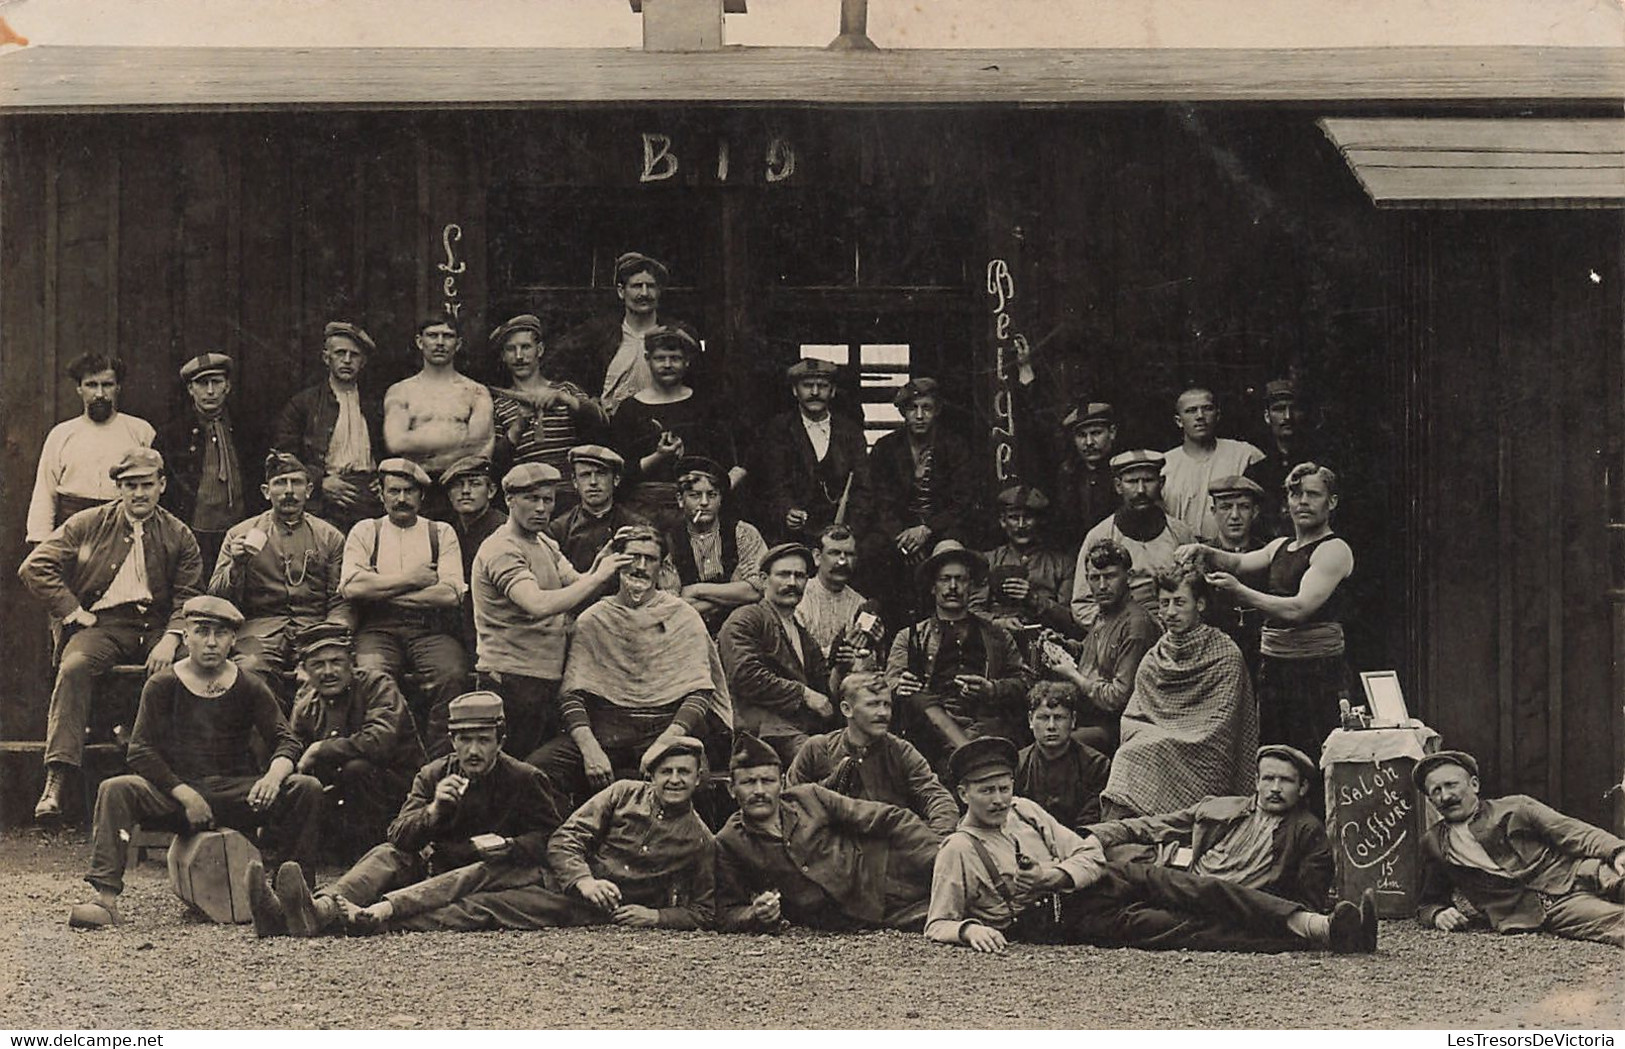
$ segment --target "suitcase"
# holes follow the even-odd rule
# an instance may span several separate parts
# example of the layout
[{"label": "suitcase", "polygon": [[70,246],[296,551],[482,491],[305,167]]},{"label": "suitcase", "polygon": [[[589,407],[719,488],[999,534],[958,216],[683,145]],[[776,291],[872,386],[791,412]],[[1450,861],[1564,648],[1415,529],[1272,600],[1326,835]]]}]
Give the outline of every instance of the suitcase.
[{"label": "suitcase", "polygon": [[176,895],[217,923],[238,924],[251,922],[245,873],[249,860],[260,859],[260,853],[252,842],[236,830],[222,829],[175,837],[168,850],[167,861],[170,884]]}]

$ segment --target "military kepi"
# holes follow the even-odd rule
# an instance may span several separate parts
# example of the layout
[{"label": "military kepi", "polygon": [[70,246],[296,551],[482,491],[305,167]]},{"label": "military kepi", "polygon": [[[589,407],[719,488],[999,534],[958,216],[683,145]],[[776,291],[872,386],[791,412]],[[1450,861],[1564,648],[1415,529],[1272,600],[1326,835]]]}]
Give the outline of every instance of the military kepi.
[{"label": "military kepi", "polygon": [[502,697],[494,692],[481,690],[460,694],[448,704],[448,729],[498,727],[504,725],[505,717]]},{"label": "military kepi", "polygon": [[142,446],[136,446],[129,449],[109,470],[110,478],[115,481],[162,474],[164,466],[162,455],[154,449]]},{"label": "military kepi", "polygon": [[234,628],[241,626],[244,620],[242,613],[229,600],[211,595],[198,595],[187,600],[182,607],[182,613],[185,618],[191,620],[211,620],[224,623]]},{"label": "military kepi", "polygon": [[1019,753],[1014,743],[1002,737],[986,736],[973,740],[962,745],[953,752],[949,760],[949,769],[951,777],[960,784],[973,783],[1000,774],[1014,774],[1019,762]]},{"label": "military kepi", "polygon": [[735,734],[734,743],[730,757],[730,771],[745,768],[768,766],[782,767],[782,760],[776,750],[755,735],[745,732]]}]

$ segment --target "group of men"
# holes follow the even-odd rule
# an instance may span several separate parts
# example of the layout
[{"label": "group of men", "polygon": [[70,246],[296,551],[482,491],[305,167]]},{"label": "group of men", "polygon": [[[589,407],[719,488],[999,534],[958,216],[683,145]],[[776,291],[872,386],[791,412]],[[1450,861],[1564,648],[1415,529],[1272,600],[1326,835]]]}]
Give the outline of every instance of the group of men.
[{"label": "group of men", "polygon": [[[665,267],[636,252],[617,260],[618,325],[598,321],[545,348],[540,321],[522,314],[492,332],[515,385],[490,388],[457,371],[462,336],[455,318],[435,314],[418,326],[421,370],[371,403],[358,380],[376,346],[360,326],[336,320],[323,330],[324,379],[281,411],[254,503],[227,406],[235,362],[209,352],[182,367],[192,412],[159,432],[115,410],[122,364],[93,356],[74,365],[85,414],[54,429],[42,453],[21,577],[52,613],[59,656],[37,819],[59,818],[99,677],[114,664],[145,661],[148,677],[129,738],[128,774],[102,782],[93,816],[92,902],[75,911],[86,925],[116,921],[124,833],[141,823],[254,831],[275,877],[250,879],[261,933],[587,923],[758,928],[791,922],[910,926],[987,951],[1009,936],[1148,946],[1371,949],[1375,934],[1369,900],[1330,905],[1314,803],[1315,757],[1347,691],[1341,587],[1354,556],[1332,525],[1338,474],[1302,456],[1295,385],[1268,384],[1273,454],[1218,435],[1214,395],[1194,387],[1177,398],[1178,449],[1118,451],[1112,406],[1088,401],[1063,423],[1078,455],[1063,466],[1056,502],[1026,483],[996,493],[1003,546],[976,551],[968,456],[944,426],[937,382],[916,377],[896,393],[905,426],[867,449],[859,425],[831,411],[836,366],[809,358],[787,369],[795,404],[739,463],[693,453],[669,431],[641,458],[604,444],[602,425],[660,379],[675,405],[669,358],[701,352],[689,328],[657,317]],[[709,766],[728,764],[737,811],[714,837],[692,805]],[[312,894],[322,838],[369,850],[344,877]],[[671,500],[650,510],[619,498],[628,482]],[[672,491],[645,480],[646,463],[669,460]],[[1617,879],[1593,878],[1599,898],[1618,897]]]}]

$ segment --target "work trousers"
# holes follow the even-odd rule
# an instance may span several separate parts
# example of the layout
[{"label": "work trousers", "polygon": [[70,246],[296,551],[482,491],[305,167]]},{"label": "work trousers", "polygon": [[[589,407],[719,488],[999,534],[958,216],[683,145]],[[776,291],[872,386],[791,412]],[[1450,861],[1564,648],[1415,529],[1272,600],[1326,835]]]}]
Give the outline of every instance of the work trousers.
[{"label": "work trousers", "polygon": [[342,761],[323,759],[319,749],[310,773],[326,787],[323,816],[326,842],[354,842],[345,858],[353,858],[361,849],[383,841],[389,824],[399,809],[411,785],[412,774],[382,768],[363,758],[354,758]]},{"label": "work trousers", "polygon": [[560,723],[558,697],[560,681],[506,672],[476,671],[476,687],[494,691],[503,697],[507,736],[502,749],[511,756],[523,761],[546,742],[558,735]]},{"label": "work trousers", "polygon": [[1593,859],[1581,862],[1572,892],[1557,896],[1542,894],[1541,898],[1545,911],[1544,929],[1562,938],[1595,941],[1625,948],[1625,884],[1609,863]]},{"label": "work trousers", "polygon": [[84,737],[96,680],[115,665],[144,662],[151,648],[161,637],[167,624],[151,611],[142,612],[135,605],[122,605],[95,613],[98,621],[92,626],[74,629],[64,646],[50,702],[44,760],[47,765],[54,763],[78,767],[82,764]]},{"label": "work trousers", "polygon": [[1324,742],[1332,730],[1338,727],[1340,718],[1340,699],[1351,699],[1350,674],[1344,655],[1307,659],[1286,659],[1269,656],[1260,656],[1256,691],[1259,711],[1259,740],[1263,744],[1282,743],[1294,746],[1313,758],[1319,755]]},{"label": "work trousers", "polygon": [[[318,856],[321,785],[315,778],[295,773],[287,777],[271,806],[263,812],[252,809],[246,797],[259,776],[208,777],[189,784],[210,804],[215,826],[232,828],[253,836],[255,829],[264,828],[258,840],[267,868],[272,870],[284,860],[297,860],[308,874],[314,871]],[[93,820],[91,868],[85,879],[99,890],[122,892],[128,835],[141,825],[183,833],[188,830],[181,804],[139,775],[122,775],[103,780],[98,791]]]},{"label": "work trousers", "polygon": [[1053,906],[1047,898],[1024,912],[1010,930],[1014,938],[1040,942],[1082,943],[1103,947],[1132,947],[1149,950],[1184,949],[1270,953],[1312,948],[1309,942],[1289,931],[1286,922],[1302,905],[1216,878],[1138,863],[1107,863],[1100,880],[1078,891],[1060,894],[1060,922],[1054,922]]},{"label": "work trousers", "polygon": [[[361,628],[355,639],[357,666],[387,674],[401,685],[403,671],[409,668],[423,679],[422,696],[413,696],[413,690],[406,689],[416,724],[423,727],[423,740],[428,757],[432,760],[451,752],[447,727],[449,702],[463,691],[468,678],[467,655],[460,640],[451,634],[436,630],[425,621],[381,618]],[[456,615],[455,610],[448,610],[446,616]]]},{"label": "work trousers", "polygon": [[442,909],[473,893],[514,889],[539,883],[545,874],[542,868],[524,864],[479,861],[432,876],[420,856],[384,842],[372,849],[342,877],[321,890],[323,895],[340,896],[358,906],[367,906],[385,899],[392,905],[395,920],[402,920],[427,912]]}]

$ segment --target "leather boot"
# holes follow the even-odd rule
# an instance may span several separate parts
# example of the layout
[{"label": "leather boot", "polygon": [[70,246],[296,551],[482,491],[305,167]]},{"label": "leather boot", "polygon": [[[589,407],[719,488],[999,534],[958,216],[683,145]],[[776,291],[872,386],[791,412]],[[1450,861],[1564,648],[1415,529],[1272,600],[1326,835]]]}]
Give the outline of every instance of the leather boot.
[{"label": "leather boot", "polygon": [[59,764],[53,763],[46,766],[44,788],[34,811],[35,821],[57,821],[62,817],[61,801],[66,779],[66,768]]}]

